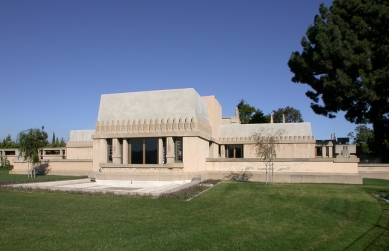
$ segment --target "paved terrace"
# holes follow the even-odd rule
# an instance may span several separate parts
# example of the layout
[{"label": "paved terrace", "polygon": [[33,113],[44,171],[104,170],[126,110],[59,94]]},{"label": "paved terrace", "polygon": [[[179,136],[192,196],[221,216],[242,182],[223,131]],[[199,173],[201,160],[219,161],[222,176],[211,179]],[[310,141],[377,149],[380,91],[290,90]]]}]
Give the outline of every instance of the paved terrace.
[{"label": "paved terrace", "polygon": [[193,185],[199,183],[199,181],[195,181],[165,182],[154,181],[142,182],[134,182],[125,186],[118,183],[116,187],[114,182],[104,184],[100,184],[99,182],[94,182],[89,179],[79,179],[77,180],[57,181],[49,182],[31,183],[15,184],[10,186],[15,187],[24,187],[46,189],[64,191],[71,191],[94,192],[103,192],[101,193],[111,192],[115,194],[121,194],[123,195],[128,194],[151,195],[155,197],[163,193],[168,193],[180,190]]}]

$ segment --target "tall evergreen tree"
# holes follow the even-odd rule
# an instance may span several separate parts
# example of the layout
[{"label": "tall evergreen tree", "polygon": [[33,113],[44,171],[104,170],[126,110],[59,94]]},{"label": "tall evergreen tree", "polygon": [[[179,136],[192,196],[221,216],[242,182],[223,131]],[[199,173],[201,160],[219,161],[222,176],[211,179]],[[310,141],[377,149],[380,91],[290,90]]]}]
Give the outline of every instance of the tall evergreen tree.
[{"label": "tall evergreen tree", "polygon": [[62,147],[66,147],[66,144],[62,136],[59,146]]},{"label": "tall evergreen tree", "polygon": [[56,137],[55,136],[55,132],[53,132],[52,141],[51,142],[51,146],[54,147],[55,145],[55,141]]},{"label": "tall evergreen tree", "polygon": [[315,17],[313,25],[309,26],[305,36],[301,42],[303,49],[302,53],[298,52],[293,52],[288,63],[291,70],[294,74],[292,81],[296,83],[308,84],[312,89],[305,94],[312,100],[311,107],[315,113],[333,118],[337,112],[344,111],[346,119],[353,123],[372,123],[374,134],[376,152],[383,157],[389,157],[389,43],[389,0],[334,0],[332,6],[328,8],[321,4],[319,10],[320,14]]}]

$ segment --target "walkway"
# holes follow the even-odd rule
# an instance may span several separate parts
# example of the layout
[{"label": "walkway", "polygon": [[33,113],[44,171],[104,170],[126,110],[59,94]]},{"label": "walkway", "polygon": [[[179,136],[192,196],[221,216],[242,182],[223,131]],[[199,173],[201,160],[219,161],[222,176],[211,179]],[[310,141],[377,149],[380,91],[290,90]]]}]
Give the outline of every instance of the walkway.
[{"label": "walkway", "polygon": [[130,186],[117,186],[99,185],[98,182],[93,182],[89,179],[79,179],[77,180],[58,181],[35,183],[31,183],[15,184],[10,186],[17,187],[26,187],[46,189],[54,190],[67,191],[99,192],[105,193],[108,192],[112,192],[115,194],[133,194],[158,196],[163,193],[168,193],[176,191],[200,182],[197,181],[193,182],[183,182],[179,183],[165,182],[136,182]]}]

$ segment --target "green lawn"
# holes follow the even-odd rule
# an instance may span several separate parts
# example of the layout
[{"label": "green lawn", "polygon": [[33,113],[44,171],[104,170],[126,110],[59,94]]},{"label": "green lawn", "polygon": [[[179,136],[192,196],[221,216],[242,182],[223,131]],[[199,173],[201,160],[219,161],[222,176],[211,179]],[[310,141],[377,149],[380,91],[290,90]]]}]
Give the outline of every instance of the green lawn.
[{"label": "green lawn", "polygon": [[70,194],[44,191],[36,192],[27,192],[5,189],[0,189],[0,250],[7,250],[387,250],[389,246],[389,205],[373,197],[371,193],[383,190],[389,191],[389,181],[375,180],[365,180],[365,185],[301,184],[277,184],[273,186],[267,186],[262,183],[242,183],[226,182],[215,186],[189,202],[162,198],[156,199],[141,197],[134,197]]},{"label": "green lawn", "polygon": [[36,178],[29,178],[27,177],[27,173],[25,174],[9,174],[9,172],[4,170],[0,170],[0,185],[5,184],[16,184],[20,183],[39,182],[53,181],[66,180],[82,178],[86,178],[86,175],[85,177],[77,176],[67,176],[47,175],[37,175]]}]

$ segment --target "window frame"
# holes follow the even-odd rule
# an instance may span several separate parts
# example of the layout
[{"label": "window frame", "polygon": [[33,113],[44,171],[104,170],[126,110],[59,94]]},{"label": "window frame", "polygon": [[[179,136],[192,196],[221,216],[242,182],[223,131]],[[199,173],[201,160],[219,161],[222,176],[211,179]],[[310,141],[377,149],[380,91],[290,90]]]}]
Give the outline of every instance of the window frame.
[{"label": "window frame", "polygon": [[[160,149],[159,142],[159,138],[131,138],[126,140],[128,140],[128,160],[129,164],[148,165],[159,164],[159,155]],[[149,140],[155,140],[156,144],[156,163],[146,163],[147,161],[147,152],[146,141],[148,141]],[[142,151],[141,149],[142,155],[142,163],[133,163],[133,147],[132,142],[135,141],[142,141]]]},{"label": "window frame", "polygon": [[[244,158],[244,145],[242,144],[229,144],[225,145],[225,158]],[[237,157],[237,148],[240,148],[241,156],[239,157]],[[232,157],[230,157],[230,149],[232,146],[232,152],[233,150]]]}]

